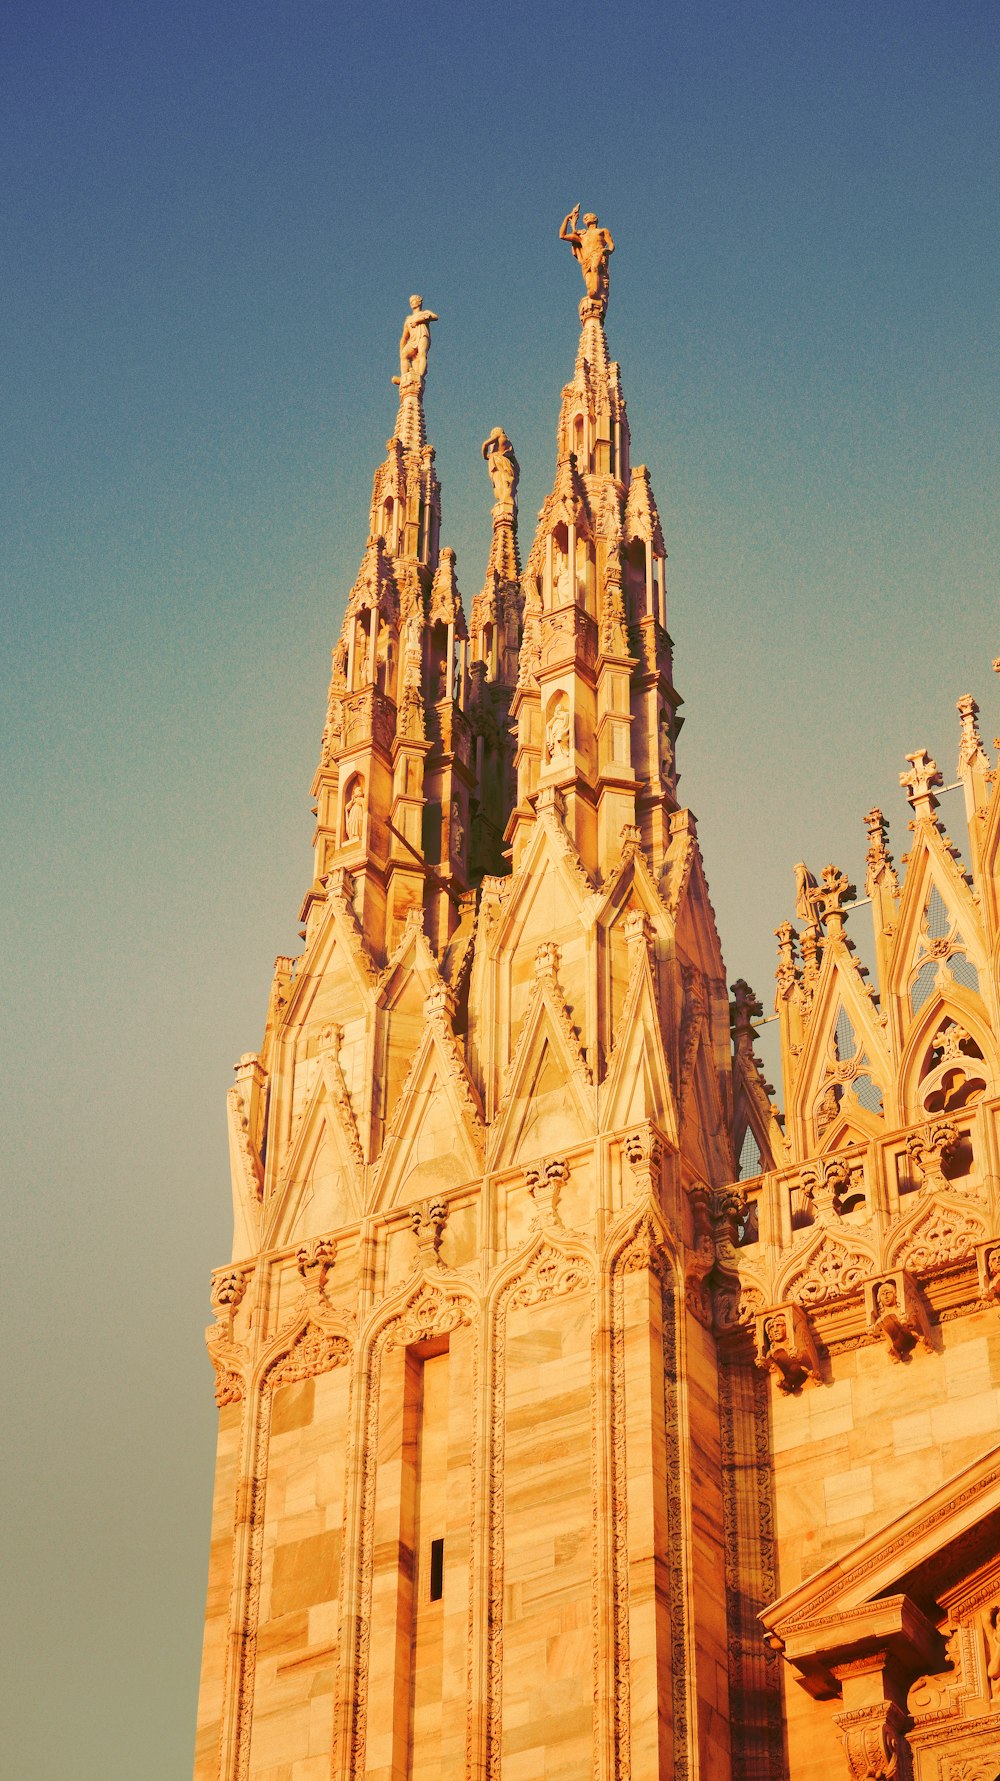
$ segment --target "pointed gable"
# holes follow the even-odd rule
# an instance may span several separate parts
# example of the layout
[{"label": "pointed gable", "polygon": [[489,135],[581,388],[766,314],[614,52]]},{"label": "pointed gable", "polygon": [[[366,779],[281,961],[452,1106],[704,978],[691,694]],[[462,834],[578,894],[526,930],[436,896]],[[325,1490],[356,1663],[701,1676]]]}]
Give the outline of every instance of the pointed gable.
[{"label": "pointed gable", "polygon": [[443,1194],[482,1173],[485,1135],[481,1105],[450,1023],[454,1005],[444,985],[426,1000],[423,1034],[394,1107],[372,1183],[371,1208],[407,1205],[430,1195]]}]

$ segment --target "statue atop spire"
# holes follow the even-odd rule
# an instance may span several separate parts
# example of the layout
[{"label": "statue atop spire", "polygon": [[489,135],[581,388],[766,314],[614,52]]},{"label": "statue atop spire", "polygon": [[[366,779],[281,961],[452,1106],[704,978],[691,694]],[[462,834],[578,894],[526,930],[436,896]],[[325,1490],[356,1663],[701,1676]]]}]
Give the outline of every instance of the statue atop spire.
[{"label": "statue atop spire", "polygon": [[400,343],[400,375],[392,379],[393,383],[401,388],[401,394],[406,393],[414,386],[417,394],[422,394],[426,376],[428,355],[431,342],[429,324],[440,318],[429,309],[424,309],[422,296],[414,293],[409,300],[411,313],[405,318]]},{"label": "statue atop spire", "polygon": [[587,320],[591,315],[602,321],[606,310],[609,292],[609,259],[615,245],[609,230],[600,228],[597,214],[587,213],[583,219],[584,226],[582,230],[577,229],[580,207],[578,203],[565,217],[559,232],[560,239],[568,242],[581,268],[588,296],[581,304],[581,318]]},{"label": "statue atop spire", "polygon": [[519,467],[511,441],[502,427],[495,427],[483,444],[482,451],[493,489],[496,506],[506,512],[511,512],[516,516]]}]

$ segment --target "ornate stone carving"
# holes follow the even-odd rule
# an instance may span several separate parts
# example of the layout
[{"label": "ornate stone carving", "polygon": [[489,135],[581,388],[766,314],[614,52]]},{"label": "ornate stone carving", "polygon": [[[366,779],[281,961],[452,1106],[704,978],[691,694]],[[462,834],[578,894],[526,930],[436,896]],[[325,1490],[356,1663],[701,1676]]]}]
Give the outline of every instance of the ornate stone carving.
[{"label": "ornate stone carving", "polygon": [[697,1185],[688,1190],[687,1198],[691,1209],[693,1245],[685,1255],[685,1302],[688,1310],[706,1327],[711,1326],[712,1314],[711,1299],[705,1283],[715,1263],[716,1257],[713,1215],[713,1195],[705,1185]]},{"label": "ornate stone carving", "polygon": [[905,1712],[893,1701],[886,1700],[834,1715],[835,1722],[841,1730],[851,1781],[908,1781],[909,1774],[902,1731],[906,1721]]},{"label": "ornate stone carving", "polygon": [[810,1307],[858,1291],[865,1277],[873,1271],[874,1264],[871,1254],[827,1230],[787,1280],[782,1294],[785,1298]]},{"label": "ornate stone carving", "polygon": [[931,1346],[929,1321],[917,1286],[905,1269],[865,1281],[866,1321],[868,1329],[884,1339],[892,1361],[904,1360],[918,1342],[928,1350]]},{"label": "ornate stone carving", "polygon": [[982,1298],[1000,1302],[1000,1241],[993,1240],[976,1246],[977,1265],[980,1291]]},{"label": "ornate stone carving", "polygon": [[361,1168],[364,1164],[364,1158],[353,1107],[340,1062],[340,1053],[343,1042],[343,1027],[331,1022],[319,1035],[321,1063],[325,1085],[337,1113],[341,1130],[355,1163]]},{"label": "ornate stone carving", "polygon": [[444,1265],[439,1254],[444,1228],[447,1221],[449,1209],[447,1200],[439,1199],[425,1200],[411,1209],[409,1217],[410,1227],[416,1242],[415,1269],[430,1270],[443,1269]]},{"label": "ornate stone carving", "polygon": [[206,1330],[206,1345],[215,1373],[215,1399],[219,1407],[241,1400],[244,1394],[246,1373],[249,1367],[249,1353],[246,1347],[235,1340],[234,1330],[235,1316],[254,1271],[251,1265],[219,1270],[213,1273],[210,1298],[216,1322]]},{"label": "ornate stone carving", "polygon": [[969,1257],[977,1240],[985,1234],[983,1218],[975,1211],[946,1202],[931,1202],[897,1235],[890,1248],[889,1261],[894,1268],[902,1266],[917,1277]]},{"label": "ornate stone carving", "polygon": [[558,1210],[558,1202],[562,1187],[569,1177],[569,1167],[565,1159],[552,1159],[547,1162],[526,1169],[526,1182],[534,1207],[530,1228],[532,1232],[538,1232],[551,1228],[561,1230],[565,1228]]},{"label": "ornate stone carving", "polygon": [[944,1165],[952,1159],[958,1144],[958,1137],[954,1128],[946,1121],[938,1120],[910,1132],[906,1141],[906,1148],[914,1170],[921,1182],[923,1193],[931,1193],[939,1188],[947,1190],[949,1185],[943,1171]]},{"label": "ornate stone carving", "polygon": [[863,1165],[852,1164],[843,1156],[835,1155],[819,1159],[803,1167],[800,1178],[804,1193],[817,1222],[827,1222],[838,1217],[843,1209],[844,1202],[856,1192],[855,1177],[861,1173],[861,1191],[863,1191]]},{"label": "ornate stone carving", "polygon": [[819,1381],[822,1375],[818,1355],[806,1313],[799,1304],[787,1303],[759,1313],[756,1318],[755,1361],[760,1368],[775,1372],[780,1391],[787,1393],[797,1391],[809,1377]]}]

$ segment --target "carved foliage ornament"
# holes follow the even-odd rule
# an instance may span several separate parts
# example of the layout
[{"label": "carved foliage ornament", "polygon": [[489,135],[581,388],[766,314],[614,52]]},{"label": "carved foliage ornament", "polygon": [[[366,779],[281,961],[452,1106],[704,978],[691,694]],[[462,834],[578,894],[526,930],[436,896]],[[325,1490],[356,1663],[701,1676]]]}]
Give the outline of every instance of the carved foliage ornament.
[{"label": "carved foliage ornament", "polygon": [[905,1762],[905,1746],[901,1733],[907,1715],[894,1701],[883,1701],[833,1716],[842,1733],[849,1774],[853,1781],[902,1781],[908,1770],[901,1765]]}]

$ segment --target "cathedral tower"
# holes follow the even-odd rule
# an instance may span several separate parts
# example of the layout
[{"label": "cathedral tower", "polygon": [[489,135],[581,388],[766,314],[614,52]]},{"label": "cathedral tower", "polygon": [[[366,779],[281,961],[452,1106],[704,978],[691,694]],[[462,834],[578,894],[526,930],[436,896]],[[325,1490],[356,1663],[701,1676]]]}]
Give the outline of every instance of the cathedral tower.
[{"label": "cathedral tower", "polygon": [[[922,753],[910,758],[914,840],[902,890],[880,810],[868,814],[868,885],[884,1004],[864,982],[847,929],[848,878],[799,868],[798,917],[777,930],[786,1116],[779,1114],[753,1049],[762,1008],[743,982],[729,995],[693,817],[678,801],[677,730],[662,526],[647,469],[633,464],[625,397],[605,332],[612,236],[575,210],[561,226],[586,281],[575,366],[559,407],[553,486],[522,564],[514,445],[498,425],[482,447],[493,495],[484,583],[465,616],[423,412],[433,312],[412,296],[400,346],[398,419],[374,480],[367,541],[337,643],[316,780],[313,878],[302,905],[302,953],[277,959],[261,1050],[241,1057],[228,1100],[235,1234],[232,1260],[213,1274],[210,1331],[220,1423],[196,1781],[524,1781],[532,1777],[804,1781],[830,1774],[904,1781],[912,1749],[937,1761],[927,1687],[944,1700],[945,1622],[970,1631],[949,1725],[973,1744],[1000,1699],[1000,1471],[991,1456],[1000,1386],[997,1011],[999,802],[973,699],[963,701],[961,769],[972,840],[968,877],[935,817],[937,770]],[[965,1480],[948,1494],[945,1427],[915,1426],[899,1384],[919,1370],[926,1404],[977,1381],[951,1457]],[[858,1481],[885,1447],[886,1406],[919,1483],[901,1491]]]}]

